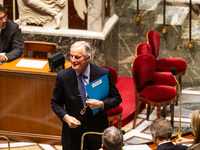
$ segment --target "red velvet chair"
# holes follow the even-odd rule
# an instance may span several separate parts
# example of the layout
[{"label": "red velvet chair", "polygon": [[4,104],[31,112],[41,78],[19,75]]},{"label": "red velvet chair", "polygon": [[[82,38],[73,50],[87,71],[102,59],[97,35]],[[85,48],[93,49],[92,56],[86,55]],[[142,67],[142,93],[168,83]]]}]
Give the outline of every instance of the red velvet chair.
[{"label": "red velvet chair", "polygon": [[160,36],[158,32],[154,30],[153,30],[146,32],[146,38],[148,43],[151,45],[152,49],[152,53],[154,56],[156,60],[156,71],[167,72],[171,72],[171,68],[174,67],[176,68],[177,72],[177,76],[178,76],[181,89],[182,89],[182,75],[184,75],[186,71],[187,65],[186,61],[183,59],[179,57],[175,57],[160,59],[157,60],[158,54],[159,56],[160,40]]},{"label": "red velvet chair", "polygon": [[[122,120],[121,122],[122,115],[123,107],[119,105],[119,106],[116,107],[112,109],[107,112],[108,120],[110,122],[110,126],[114,125],[113,124],[113,121],[116,120],[117,120],[118,125],[118,129],[121,130],[122,124]],[[112,68],[108,66],[101,66],[109,69],[110,69],[111,75],[112,76],[115,83],[117,82],[118,75],[115,69]]]},{"label": "red velvet chair", "polygon": [[153,81],[155,73],[156,63],[155,57],[151,54],[143,54],[136,56],[133,60],[131,66],[134,83],[135,89],[135,112],[133,124],[133,128],[135,128],[140,106],[140,101],[144,103],[148,104],[147,113],[147,117],[149,116],[150,110],[150,106],[154,106],[157,107],[157,118],[161,118],[161,107],[166,107],[167,105],[171,105],[171,122],[173,126],[174,118],[174,103],[176,95],[176,88],[172,86],[164,85],[153,85]]},{"label": "red velvet chair", "polygon": [[[174,86],[174,88],[177,84],[175,79],[174,78],[174,77],[171,72],[155,72],[153,81],[153,85],[165,85]],[[150,44],[146,43],[141,43],[137,45],[135,49],[135,54],[136,56],[142,54],[152,54],[152,49]],[[176,105],[178,101],[178,95],[176,98]],[[165,115],[165,110],[164,112],[164,117]]]},{"label": "red velvet chair", "polygon": [[[153,82],[154,85],[163,85],[176,86],[177,83],[176,82],[173,75],[172,75],[171,71],[169,72],[155,72]],[[146,43],[141,43],[137,45],[135,49],[135,53],[136,57],[137,55],[146,54],[152,54],[152,49],[150,44]]]}]

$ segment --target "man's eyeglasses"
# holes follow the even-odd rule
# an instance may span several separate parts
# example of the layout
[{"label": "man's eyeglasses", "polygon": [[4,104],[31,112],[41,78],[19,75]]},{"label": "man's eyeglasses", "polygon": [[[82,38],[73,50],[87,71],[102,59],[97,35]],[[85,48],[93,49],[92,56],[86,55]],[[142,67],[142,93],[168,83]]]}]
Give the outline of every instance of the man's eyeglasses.
[{"label": "man's eyeglasses", "polygon": [[[88,107],[86,103],[84,103],[84,106],[80,113],[82,116],[86,111],[87,106]],[[78,94],[78,96],[82,96],[86,101],[87,99],[85,96]]]},{"label": "man's eyeglasses", "polygon": [[0,17],[0,21],[3,21],[4,18],[6,20],[7,19],[7,15],[2,16],[4,17]]}]

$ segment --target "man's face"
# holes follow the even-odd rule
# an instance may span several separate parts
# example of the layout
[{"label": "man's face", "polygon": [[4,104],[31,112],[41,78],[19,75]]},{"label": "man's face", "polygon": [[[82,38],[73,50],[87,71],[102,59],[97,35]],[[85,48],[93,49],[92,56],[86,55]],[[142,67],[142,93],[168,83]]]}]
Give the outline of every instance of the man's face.
[{"label": "man's face", "polygon": [[70,57],[72,68],[72,69],[78,71],[76,72],[82,73],[86,70],[90,57],[85,58],[83,54],[83,46],[78,46],[80,47],[72,47],[70,51]]},{"label": "man's face", "polygon": [[6,21],[7,17],[4,12],[0,12],[0,29],[4,29],[6,26]]}]

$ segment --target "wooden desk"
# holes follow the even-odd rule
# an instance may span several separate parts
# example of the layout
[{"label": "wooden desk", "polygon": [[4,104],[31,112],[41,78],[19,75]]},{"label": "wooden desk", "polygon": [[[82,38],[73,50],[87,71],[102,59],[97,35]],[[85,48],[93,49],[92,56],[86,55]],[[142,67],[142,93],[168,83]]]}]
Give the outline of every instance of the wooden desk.
[{"label": "wooden desk", "polygon": [[[7,62],[0,65],[0,94],[1,98],[0,103],[0,135],[5,135],[11,140],[27,142],[32,142],[54,144],[60,144],[62,123],[54,113],[51,108],[51,101],[53,89],[55,88],[57,73],[50,72],[48,61],[47,62],[43,69],[39,69],[20,67],[16,67],[16,65],[20,59],[27,59],[36,60],[29,58],[20,58],[11,62]],[[65,64],[65,68],[68,68],[71,64],[67,61]],[[43,59],[36,59],[39,60],[45,60]]]},{"label": "wooden desk", "polygon": [[[183,132],[182,137],[190,139],[194,139],[195,138],[193,134],[191,133],[193,132],[186,132],[188,133],[184,133]],[[147,144],[151,149],[155,149],[158,147],[152,142],[146,142],[148,143],[144,143],[142,144]],[[171,139],[172,143],[173,142],[177,141],[175,140],[176,136],[172,136]]]}]

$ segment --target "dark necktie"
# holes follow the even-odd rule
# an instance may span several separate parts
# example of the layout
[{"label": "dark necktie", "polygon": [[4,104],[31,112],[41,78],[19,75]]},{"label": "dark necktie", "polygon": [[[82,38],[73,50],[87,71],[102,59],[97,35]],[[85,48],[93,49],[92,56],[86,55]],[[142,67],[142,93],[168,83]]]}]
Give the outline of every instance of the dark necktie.
[{"label": "dark necktie", "polygon": [[[84,80],[83,77],[85,76],[82,74],[79,75],[79,81],[80,81],[80,84],[79,84],[79,93],[82,95],[81,97],[83,104],[85,104],[86,99],[84,97],[86,97],[86,89],[85,88]],[[83,96],[85,96],[83,97]]]}]

